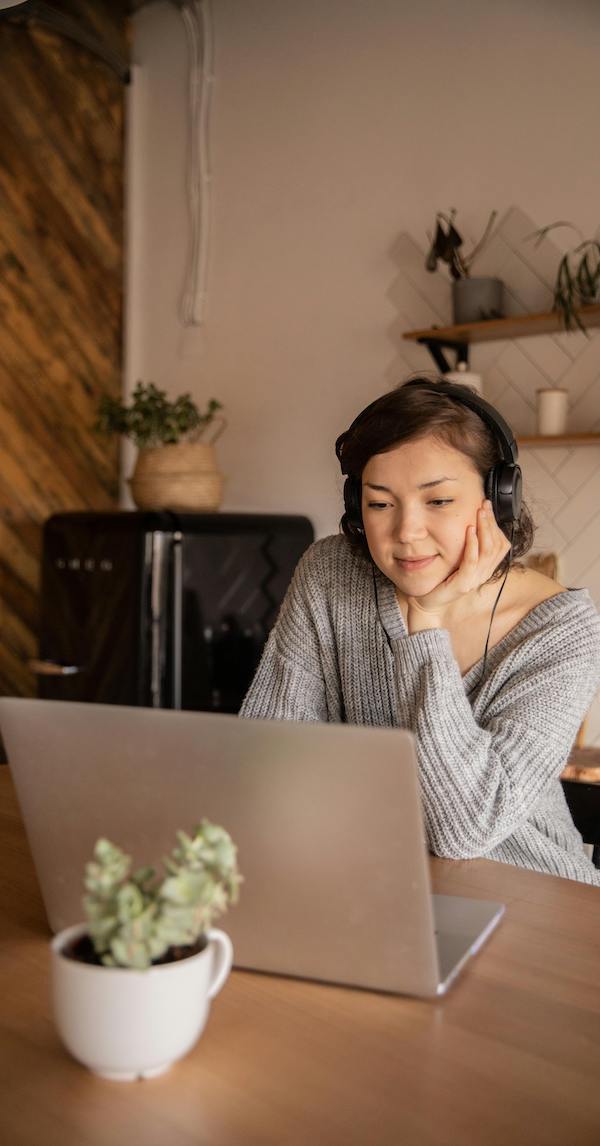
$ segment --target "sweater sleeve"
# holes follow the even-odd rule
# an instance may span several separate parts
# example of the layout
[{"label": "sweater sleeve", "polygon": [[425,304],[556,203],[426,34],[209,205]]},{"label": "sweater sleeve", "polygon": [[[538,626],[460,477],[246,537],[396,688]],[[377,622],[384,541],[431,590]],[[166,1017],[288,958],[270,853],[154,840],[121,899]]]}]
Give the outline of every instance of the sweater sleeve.
[{"label": "sweater sleeve", "polygon": [[440,856],[465,859],[485,855],[515,832],[530,816],[540,798],[559,777],[583,717],[595,693],[600,677],[598,617],[582,638],[581,626],[571,626],[571,631],[550,637],[540,632],[524,642],[511,675],[475,719],[446,630],[426,630],[395,642],[398,688],[414,690],[412,729],[416,738],[424,816],[431,851]]},{"label": "sweater sleeve", "polygon": [[276,623],[270,634],[257,670],[238,715],[247,718],[327,722],[338,717],[329,714],[325,681],[322,668],[320,643],[315,618],[322,611],[314,591],[314,578],[310,575],[318,549],[314,544],[299,562],[285,597]]}]

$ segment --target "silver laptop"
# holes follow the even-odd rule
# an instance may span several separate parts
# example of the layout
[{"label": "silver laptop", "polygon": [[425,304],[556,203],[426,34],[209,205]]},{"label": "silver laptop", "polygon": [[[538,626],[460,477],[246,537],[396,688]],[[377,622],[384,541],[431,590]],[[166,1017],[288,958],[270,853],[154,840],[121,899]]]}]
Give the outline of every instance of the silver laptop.
[{"label": "silver laptop", "polygon": [[431,894],[413,738],[409,731],[328,724],[244,720],[228,715],[53,701],[1,698],[0,724],[50,925],[55,931],[82,919],[82,872],[98,836],[106,836],[131,854],[136,865],[159,862],[172,848],[178,827],[189,831],[204,816],[225,827],[238,845],[243,882],[239,903],[221,921],[233,941],[237,967],[417,996],[439,996],[499,922],[503,904]]}]

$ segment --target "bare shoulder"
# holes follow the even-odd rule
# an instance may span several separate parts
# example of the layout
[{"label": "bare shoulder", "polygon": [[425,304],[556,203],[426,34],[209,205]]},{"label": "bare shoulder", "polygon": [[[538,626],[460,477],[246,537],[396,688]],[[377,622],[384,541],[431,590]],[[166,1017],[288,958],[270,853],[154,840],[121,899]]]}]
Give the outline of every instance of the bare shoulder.
[{"label": "bare shoulder", "polygon": [[509,576],[510,591],[508,595],[507,605],[524,616],[528,612],[541,603],[557,595],[567,591],[565,586],[554,579],[539,571],[522,566],[514,566]]}]

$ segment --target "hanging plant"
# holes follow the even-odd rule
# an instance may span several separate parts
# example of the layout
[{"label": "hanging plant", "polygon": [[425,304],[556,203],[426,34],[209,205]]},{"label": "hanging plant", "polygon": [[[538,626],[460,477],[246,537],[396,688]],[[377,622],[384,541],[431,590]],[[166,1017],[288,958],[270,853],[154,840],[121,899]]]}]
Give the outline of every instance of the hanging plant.
[{"label": "hanging plant", "polygon": [[558,227],[567,227],[574,230],[579,236],[581,241],[562,256],[558,268],[554,288],[553,308],[560,316],[567,331],[578,329],[590,337],[579,312],[581,308],[598,302],[600,283],[600,239],[585,239],[577,227],[569,222],[559,221],[539,229],[526,238],[534,238],[537,248],[550,231]]}]

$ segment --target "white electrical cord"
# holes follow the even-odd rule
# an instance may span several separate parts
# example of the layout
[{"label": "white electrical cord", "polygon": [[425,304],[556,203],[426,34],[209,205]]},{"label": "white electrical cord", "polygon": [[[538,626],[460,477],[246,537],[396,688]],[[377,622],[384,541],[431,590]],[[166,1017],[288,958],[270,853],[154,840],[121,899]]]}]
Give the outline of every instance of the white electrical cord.
[{"label": "white electrical cord", "polygon": [[186,262],[185,281],[180,304],[180,319],[184,327],[199,326],[204,322],[207,288],[211,198],[211,178],[209,148],[209,120],[211,89],[213,81],[213,24],[211,0],[181,0],[180,9],[187,36],[189,67],[188,96],[189,103],[188,126],[188,154],[186,183],[190,226],[189,252]]}]

